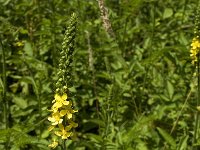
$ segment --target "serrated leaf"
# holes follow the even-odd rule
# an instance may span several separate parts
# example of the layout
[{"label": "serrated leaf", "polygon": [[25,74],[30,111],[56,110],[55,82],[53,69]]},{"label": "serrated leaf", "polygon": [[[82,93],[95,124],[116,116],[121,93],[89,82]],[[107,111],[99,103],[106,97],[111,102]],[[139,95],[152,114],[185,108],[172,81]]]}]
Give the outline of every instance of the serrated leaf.
[{"label": "serrated leaf", "polygon": [[176,143],[172,136],[164,130],[158,127],[157,128],[157,129],[160,134],[165,140],[166,142],[174,148],[176,148]]}]

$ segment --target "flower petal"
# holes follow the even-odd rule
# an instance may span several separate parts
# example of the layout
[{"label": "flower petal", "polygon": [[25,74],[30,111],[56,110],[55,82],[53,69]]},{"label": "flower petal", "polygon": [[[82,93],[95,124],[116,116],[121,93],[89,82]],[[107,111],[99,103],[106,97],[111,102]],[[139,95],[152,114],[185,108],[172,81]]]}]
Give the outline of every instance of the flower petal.
[{"label": "flower petal", "polygon": [[67,93],[63,94],[61,98],[62,100],[66,100],[67,98],[67,94],[65,94]]},{"label": "flower petal", "polygon": [[60,98],[61,97],[57,94],[56,93],[54,97],[56,99],[54,100],[59,100]]},{"label": "flower petal", "polygon": [[68,112],[67,113],[67,118],[70,119],[72,118],[72,113]]},{"label": "flower petal", "polygon": [[65,116],[66,115],[68,111],[66,110],[61,110],[60,112],[60,116]]},{"label": "flower petal", "polygon": [[67,133],[63,134],[62,139],[67,139],[69,136],[70,138],[70,136],[72,132],[65,132]]},{"label": "flower petal", "polygon": [[60,131],[55,131],[54,133],[58,136],[62,136],[62,132]]},{"label": "flower petal", "polygon": [[51,144],[48,145],[49,147],[54,149],[55,148],[58,146],[58,142],[54,140]]},{"label": "flower petal", "polygon": [[55,122],[56,121],[54,117],[48,117],[48,120],[51,122]]},{"label": "flower petal", "polygon": [[68,101],[63,101],[63,103],[62,101],[63,105],[69,105],[70,102]]},{"label": "flower petal", "polygon": [[53,130],[55,126],[50,126],[48,129],[48,131],[52,131]]}]

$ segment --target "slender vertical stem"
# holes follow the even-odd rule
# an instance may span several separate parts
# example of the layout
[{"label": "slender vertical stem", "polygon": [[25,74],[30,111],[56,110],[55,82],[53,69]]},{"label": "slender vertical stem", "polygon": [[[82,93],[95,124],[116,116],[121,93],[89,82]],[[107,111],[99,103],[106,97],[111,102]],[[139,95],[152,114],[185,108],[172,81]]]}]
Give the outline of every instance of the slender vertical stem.
[{"label": "slender vertical stem", "polygon": [[[196,49],[197,55],[197,61],[196,65],[197,69],[195,70],[197,73],[197,94],[196,105],[198,108],[200,101],[200,55],[199,51],[200,49]],[[195,145],[197,142],[199,135],[199,129],[198,131],[199,125],[199,111],[196,111],[195,118],[194,132],[193,143],[193,149],[196,150],[199,148],[196,146]],[[199,41],[200,29],[199,31],[200,27],[200,7],[199,3],[200,1],[198,0],[197,6],[197,10],[195,18],[195,27],[194,32],[195,36]]]},{"label": "slender vertical stem", "polygon": [[[38,105],[39,109],[38,107],[39,111],[39,120],[42,120],[42,109],[41,102],[40,93],[38,89],[36,88],[38,87],[35,87],[37,91],[36,94],[36,96],[38,101]],[[41,137],[42,130],[42,126],[40,124],[39,129],[39,137]]]},{"label": "slender vertical stem", "polygon": [[51,35],[52,49],[51,54],[53,58],[52,60],[53,66],[56,66],[57,61],[55,60],[57,59],[56,56],[57,56],[56,53],[56,32],[55,30],[56,26],[55,22],[56,18],[55,20],[55,14],[54,16],[55,12],[55,7],[54,2],[53,0],[49,0],[50,7],[52,14],[50,20],[51,18]]},{"label": "slender vertical stem", "polygon": [[3,64],[2,62],[3,68],[3,97],[4,103],[3,101],[4,107],[4,115],[5,127],[7,130],[8,126],[8,118],[7,115],[8,117],[7,111],[8,113],[7,109],[7,105],[6,94],[6,90],[7,92],[6,87],[7,86],[6,83],[7,85],[6,80],[6,70],[5,55],[5,51],[2,41],[1,42],[2,52],[2,56]]},{"label": "slender vertical stem", "polygon": [[87,43],[88,47],[89,63],[89,69],[91,70],[92,74],[93,89],[93,93],[95,97],[95,101],[97,116],[99,119],[99,103],[97,93],[96,78],[94,65],[93,58],[93,52],[91,46],[90,40],[90,36],[88,31],[86,31]]},{"label": "slender vertical stem", "polygon": [[[197,87],[197,98],[196,105],[198,108],[200,101],[200,60],[199,59],[200,55],[198,52],[197,70],[197,81],[198,79],[197,84],[198,84]],[[195,122],[194,137],[194,143],[192,144],[195,144],[196,143],[199,136],[199,129],[198,131],[199,125],[199,111],[197,111],[195,117]]]},{"label": "slender vertical stem", "polygon": [[[5,128],[7,129],[9,128],[9,124],[8,115],[9,114],[8,110],[9,112],[8,107],[8,101],[6,97],[7,89],[6,73],[6,67],[5,52],[4,46],[1,39],[2,54],[2,56],[3,64],[2,62],[3,68],[3,91],[2,95],[3,94],[2,96],[4,101],[3,100],[4,115]],[[6,150],[10,149],[8,147],[8,140],[5,144],[5,148]]]},{"label": "slender vertical stem", "polygon": [[[198,86],[197,101],[197,108],[199,106],[200,100],[200,58],[199,60],[200,54],[198,54],[198,71],[197,69],[198,77]],[[198,132],[199,124],[199,111],[197,111],[196,127],[196,131],[197,135],[196,136],[196,141],[199,135],[199,130]]]}]

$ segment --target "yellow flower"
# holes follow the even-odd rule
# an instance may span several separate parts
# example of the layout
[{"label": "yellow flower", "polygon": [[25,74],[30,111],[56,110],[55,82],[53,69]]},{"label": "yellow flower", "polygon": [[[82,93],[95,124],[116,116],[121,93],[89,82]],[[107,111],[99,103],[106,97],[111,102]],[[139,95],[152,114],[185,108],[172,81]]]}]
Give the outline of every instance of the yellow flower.
[{"label": "yellow flower", "polygon": [[60,113],[61,116],[65,116],[67,113],[67,118],[70,119],[72,118],[72,112],[71,114],[69,110],[61,110]]},{"label": "yellow flower", "polygon": [[191,52],[190,56],[192,59],[192,63],[193,65],[196,61],[197,63],[197,56],[199,52],[200,48],[200,42],[198,38],[193,38],[191,46],[190,54]]},{"label": "yellow flower", "polygon": [[59,118],[61,117],[59,112],[56,112],[52,114],[52,117],[48,117],[48,119],[51,123],[52,121],[52,124],[53,126],[58,124],[62,123],[63,119]]},{"label": "yellow flower", "polygon": [[23,41],[19,41],[14,44],[18,47],[20,47],[24,46],[24,42]]},{"label": "yellow flower", "polygon": [[200,47],[200,43],[198,39],[197,38],[193,38],[192,45],[191,43],[192,49],[196,49]]},{"label": "yellow flower", "polygon": [[60,111],[60,115],[63,116],[65,116],[66,114],[67,119],[71,119],[72,118],[72,114],[78,111],[73,110],[71,107],[64,107],[64,109]]},{"label": "yellow flower", "polygon": [[69,103],[71,102],[67,101],[67,94],[64,94],[61,96],[57,94],[56,93],[54,97],[55,99],[51,102],[54,103],[52,107],[53,112],[55,112],[64,105],[69,105]]},{"label": "yellow flower", "polygon": [[55,148],[58,146],[58,142],[56,140],[55,142],[55,138],[54,141],[50,144],[48,145],[49,147],[54,149]]},{"label": "yellow flower", "polygon": [[57,136],[61,136],[63,138],[61,139],[66,139],[71,136],[72,132],[67,132],[70,130],[68,126],[67,125],[64,129],[64,126],[61,124],[59,124],[59,129],[62,131],[55,131],[55,133]]}]

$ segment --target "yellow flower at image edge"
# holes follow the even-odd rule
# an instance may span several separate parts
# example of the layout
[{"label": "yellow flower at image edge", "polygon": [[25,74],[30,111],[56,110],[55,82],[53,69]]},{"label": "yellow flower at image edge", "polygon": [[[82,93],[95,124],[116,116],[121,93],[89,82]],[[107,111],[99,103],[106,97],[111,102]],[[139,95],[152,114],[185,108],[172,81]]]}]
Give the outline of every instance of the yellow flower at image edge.
[{"label": "yellow flower at image edge", "polygon": [[55,148],[58,146],[58,142],[56,140],[55,142],[55,138],[54,141],[50,144],[48,145],[49,147],[54,149]]},{"label": "yellow flower at image edge", "polygon": [[197,56],[199,52],[200,46],[200,42],[198,38],[193,38],[191,46],[190,55],[190,56],[192,59],[192,63],[193,65],[196,61],[197,63]]},{"label": "yellow flower at image edge", "polygon": [[193,38],[191,46],[192,46],[192,49],[195,49],[200,48],[200,42],[197,38]]}]

